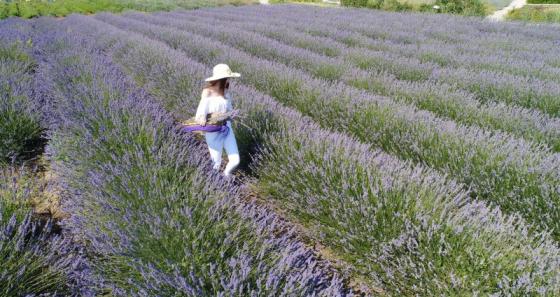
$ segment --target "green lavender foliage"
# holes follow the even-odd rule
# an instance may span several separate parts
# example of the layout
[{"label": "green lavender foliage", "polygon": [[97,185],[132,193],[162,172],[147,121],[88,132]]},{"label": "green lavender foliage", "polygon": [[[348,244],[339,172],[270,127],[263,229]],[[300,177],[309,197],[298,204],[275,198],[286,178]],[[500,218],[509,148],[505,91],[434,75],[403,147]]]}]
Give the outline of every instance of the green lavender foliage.
[{"label": "green lavender foliage", "polygon": [[25,45],[20,42],[16,42],[9,44],[0,44],[0,164],[7,164],[15,161],[20,162],[24,160],[32,158],[42,152],[44,144],[44,129],[41,124],[39,112],[32,103],[27,94],[31,87],[33,73],[36,65],[32,58],[24,51]]}]

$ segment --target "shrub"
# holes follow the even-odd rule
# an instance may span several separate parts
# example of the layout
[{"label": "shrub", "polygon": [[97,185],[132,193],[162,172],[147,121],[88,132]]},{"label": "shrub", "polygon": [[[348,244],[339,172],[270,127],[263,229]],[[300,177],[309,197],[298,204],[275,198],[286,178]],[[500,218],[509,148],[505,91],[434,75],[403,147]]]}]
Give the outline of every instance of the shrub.
[{"label": "shrub", "polygon": [[487,12],[485,6],[483,2],[479,0],[438,0],[433,4],[425,4],[421,6],[421,10],[426,11],[434,11],[433,6],[437,4],[440,8],[439,11],[444,13],[465,15],[468,16],[485,16]]},{"label": "shrub", "polygon": [[0,107],[0,155],[2,158],[2,162],[10,162],[15,160],[20,161],[34,157],[41,152],[45,142],[43,137],[44,131],[36,117],[25,113],[27,111],[19,107],[17,103],[18,99],[0,97],[1,102]]},{"label": "shrub", "polygon": [[21,43],[14,43],[9,46],[0,45],[0,80],[0,163],[4,162],[20,161],[32,158],[42,151],[45,143],[44,134],[44,129],[41,125],[39,112],[27,95],[30,91],[32,81],[32,74],[36,66],[35,62],[24,52]]},{"label": "shrub", "polygon": [[357,7],[368,7],[369,0],[341,0],[340,2],[342,6]]},{"label": "shrub", "polygon": [[366,7],[376,9],[380,9],[390,11],[399,11],[412,10],[413,8],[410,4],[396,0],[367,0],[367,1],[364,7]]},{"label": "shrub", "polygon": [[383,2],[381,6],[381,9],[389,11],[404,11],[413,10],[413,6],[410,4],[405,2],[401,2],[397,0],[383,0]]},{"label": "shrub", "polygon": [[72,286],[71,276],[76,268],[80,266],[81,260],[76,254],[71,242],[53,233],[53,222],[49,221],[45,223],[33,219],[32,212],[29,202],[31,198],[39,194],[41,184],[39,180],[28,173],[22,168],[5,168],[0,170],[0,253],[2,260],[0,267],[0,295],[5,296],[69,296],[78,289]]}]

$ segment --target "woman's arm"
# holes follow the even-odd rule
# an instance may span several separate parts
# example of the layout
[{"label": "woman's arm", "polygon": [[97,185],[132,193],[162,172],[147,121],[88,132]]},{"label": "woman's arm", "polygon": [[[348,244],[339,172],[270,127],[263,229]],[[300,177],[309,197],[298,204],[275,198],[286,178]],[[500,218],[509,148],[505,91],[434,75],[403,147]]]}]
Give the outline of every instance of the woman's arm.
[{"label": "woman's arm", "polygon": [[207,97],[207,90],[203,90],[201,95],[201,99],[198,106],[195,117],[195,119],[199,125],[205,126],[206,125],[206,121],[208,110]]},{"label": "woman's arm", "polygon": [[231,95],[227,94],[226,97],[227,101],[227,105],[226,110],[228,112],[233,110],[232,103]]},{"label": "woman's arm", "polygon": [[[232,99],[230,93],[227,93],[225,96],[226,100],[227,98],[226,112],[229,112],[233,110],[232,101]],[[230,129],[231,127],[231,118],[226,121],[226,124],[229,124]]]}]

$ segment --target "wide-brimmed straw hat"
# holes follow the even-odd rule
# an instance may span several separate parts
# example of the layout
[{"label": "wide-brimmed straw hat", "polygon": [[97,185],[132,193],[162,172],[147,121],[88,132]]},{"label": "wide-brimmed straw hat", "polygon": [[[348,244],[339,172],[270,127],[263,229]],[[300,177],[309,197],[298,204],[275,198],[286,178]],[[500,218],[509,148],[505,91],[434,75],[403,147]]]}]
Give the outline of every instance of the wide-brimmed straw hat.
[{"label": "wide-brimmed straw hat", "polygon": [[213,69],[213,74],[212,76],[205,79],[205,81],[212,81],[221,79],[225,78],[236,77],[241,77],[240,73],[232,72],[229,66],[225,64],[217,64]]}]

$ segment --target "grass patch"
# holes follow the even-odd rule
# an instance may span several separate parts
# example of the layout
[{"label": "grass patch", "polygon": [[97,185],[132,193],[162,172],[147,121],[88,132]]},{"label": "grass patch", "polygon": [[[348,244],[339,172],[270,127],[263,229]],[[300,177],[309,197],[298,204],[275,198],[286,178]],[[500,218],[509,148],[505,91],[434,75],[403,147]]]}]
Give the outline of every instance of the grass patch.
[{"label": "grass patch", "polygon": [[[483,16],[487,14],[489,10],[488,5],[479,0],[447,0],[425,1],[423,0],[415,1],[380,0],[341,0],[341,5],[352,7],[362,7],[385,10],[388,11],[412,11],[433,12],[455,14],[471,16]],[[433,5],[438,5],[439,9],[435,10]]]},{"label": "grass patch", "polygon": [[528,0],[527,3],[530,4],[560,4],[560,0]]},{"label": "grass patch", "polygon": [[55,1],[35,0],[18,0],[12,1],[2,0],[0,3],[0,19],[12,16],[27,18],[42,16],[54,16],[61,17],[73,13],[90,14],[102,11],[117,12],[121,12],[125,10],[152,11],[159,11],[163,10],[167,11],[177,9],[193,9],[205,7],[211,7],[227,5],[245,5],[258,3],[258,1],[252,0],[115,0],[96,0],[92,1],[80,0],[59,0]]},{"label": "grass patch", "polygon": [[558,6],[526,6],[520,9],[516,9],[511,12],[507,17],[508,20],[520,21],[529,22],[560,23],[560,5]]}]

